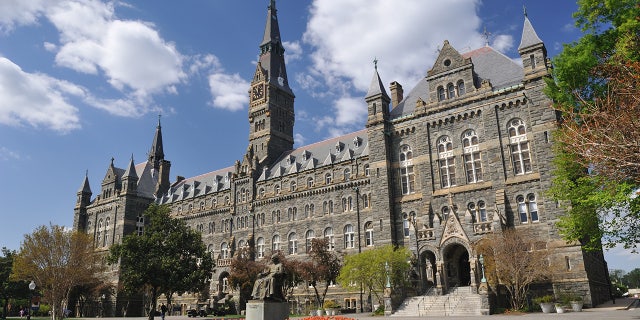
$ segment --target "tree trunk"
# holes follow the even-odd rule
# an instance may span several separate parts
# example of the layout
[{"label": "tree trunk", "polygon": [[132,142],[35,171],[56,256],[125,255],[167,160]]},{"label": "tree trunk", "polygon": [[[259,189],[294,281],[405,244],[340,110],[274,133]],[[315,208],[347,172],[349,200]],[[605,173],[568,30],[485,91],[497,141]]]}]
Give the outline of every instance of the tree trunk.
[{"label": "tree trunk", "polygon": [[153,320],[155,315],[156,309],[156,305],[158,293],[158,288],[154,287],[151,290],[151,298],[149,311],[148,320]]}]

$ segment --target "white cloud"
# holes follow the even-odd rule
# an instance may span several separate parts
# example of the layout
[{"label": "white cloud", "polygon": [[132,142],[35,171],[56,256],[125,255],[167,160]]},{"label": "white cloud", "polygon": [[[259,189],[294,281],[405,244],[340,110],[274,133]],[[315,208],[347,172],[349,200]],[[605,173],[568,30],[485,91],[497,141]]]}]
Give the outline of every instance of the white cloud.
[{"label": "white cloud", "polygon": [[214,108],[227,109],[225,110],[235,111],[242,110],[248,103],[248,93],[247,93],[250,83],[244,79],[238,74],[231,75],[223,73],[214,73],[209,76],[210,89],[213,99],[212,104]]},{"label": "white cloud", "polygon": [[0,31],[5,32],[13,30],[15,26],[35,24],[42,13],[45,9],[46,6],[55,4],[57,0],[2,0],[0,3]]},{"label": "white cloud", "polygon": [[5,147],[0,147],[0,160],[5,160],[3,161],[12,160],[19,160],[23,157],[20,154]]},{"label": "white cloud", "polygon": [[[65,100],[64,93],[78,96],[85,103],[114,115],[134,117],[159,109],[154,106],[153,95],[166,93],[177,94],[177,86],[185,81],[187,76],[182,69],[185,58],[178,51],[173,44],[162,39],[153,24],[139,21],[119,20],[115,15],[115,6],[129,6],[122,2],[91,0],[2,0],[0,4],[0,31],[10,32],[15,26],[38,23],[39,18],[47,18],[59,33],[59,43],[45,41],[43,45],[46,50],[56,54],[56,64],[82,73],[103,77],[114,88],[122,93],[121,98],[99,98],[70,83],[45,76],[22,73],[24,79],[45,83],[37,93],[33,87],[27,92],[15,86],[3,88],[8,97],[13,89],[13,95],[24,99],[23,103],[35,107],[16,110],[3,107],[2,122],[17,124],[27,123],[60,131],[67,131],[80,127],[77,110],[72,105],[69,98]],[[47,97],[52,102],[45,120],[39,113],[37,97]],[[58,119],[71,118],[66,124]],[[8,76],[6,67],[3,76]]]},{"label": "white cloud", "polygon": [[36,128],[46,128],[64,133],[80,127],[78,109],[66,101],[73,96],[80,97],[84,96],[84,90],[76,85],[41,74],[26,73],[17,65],[5,58],[0,57],[0,123],[15,126],[29,125]]},{"label": "white cloud", "polygon": [[283,41],[283,45],[285,49],[285,58],[287,63],[298,60],[300,60],[303,52],[301,44],[298,41],[292,42]]},{"label": "white cloud", "polygon": [[108,75],[112,84],[117,88],[125,85],[136,91],[137,96],[160,92],[164,90],[171,90],[174,85],[179,83],[184,79],[185,75],[182,70],[182,58],[173,45],[162,40],[156,31],[141,23],[130,21],[113,21],[102,43],[104,55],[97,57],[96,62]]},{"label": "white cloud", "polygon": [[491,46],[498,51],[503,52],[503,53],[508,51],[509,50],[513,47],[514,43],[513,37],[510,35],[499,35],[494,38],[494,39]]},{"label": "white cloud", "polygon": [[[482,38],[478,30],[481,22],[476,13],[477,0],[456,1],[442,0],[425,1],[421,0],[388,1],[383,0],[316,0],[311,6],[311,14],[303,40],[314,48],[312,55],[314,71],[322,75],[326,83],[341,77],[361,91],[366,91],[373,69],[373,58],[379,59],[378,68],[382,77],[388,82],[395,80],[409,87],[425,74],[437,55],[437,49],[446,38],[452,45],[460,50],[465,47],[478,47],[482,45]],[[326,26],[331,25],[336,32],[327,32]]]},{"label": "white cloud", "polygon": [[[319,126],[326,126],[332,136],[340,133],[361,128],[366,116],[363,98],[374,72],[373,60],[378,59],[378,69],[384,84],[397,81],[410,90],[432,65],[445,38],[459,51],[484,46],[484,41],[480,29],[481,21],[477,13],[478,0],[433,0],[429,1],[419,0],[388,1],[383,0],[315,0],[310,7],[310,16],[302,42],[310,46],[312,65],[307,73],[295,75],[296,83],[315,97],[334,97],[333,115],[319,118]],[[497,35],[495,43],[499,50],[507,49],[514,44],[510,36]],[[327,32],[326,26],[332,26],[332,32]]]}]

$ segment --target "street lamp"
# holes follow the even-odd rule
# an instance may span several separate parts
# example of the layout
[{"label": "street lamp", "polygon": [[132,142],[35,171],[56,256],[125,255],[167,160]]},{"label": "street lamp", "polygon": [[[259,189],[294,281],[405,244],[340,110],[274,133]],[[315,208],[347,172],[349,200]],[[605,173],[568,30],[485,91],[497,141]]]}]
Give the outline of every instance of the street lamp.
[{"label": "street lamp", "polygon": [[[361,236],[360,232],[361,226],[360,216],[359,203],[360,194],[359,189],[358,187],[353,188],[356,193],[356,206],[357,220],[358,248],[358,253],[361,253]],[[362,313],[364,312],[363,307],[363,292],[362,283],[360,283],[360,312]]]},{"label": "street lamp", "polygon": [[484,268],[484,258],[482,254],[480,254],[479,261],[481,265],[482,276],[481,283],[486,283],[485,273]]},{"label": "street lamp", "polygon": [[27,320],[30,320],[31,316],[31,312],[33,296],[33,293],[36,287],[36,285],[34,281],[33,280],[29,283],[28,287],[30,291],[30,296],[29,303],[27,311]]},{"label": "street lamp", "polygon": [[421,248],[419,242],[419,237],[417,225],[417,219],[415,213],[412,212],[409,217],[409,221],[410,221],[413,227],[414,231],[416,246],[417,262],[417,266],[420,283],[419,288],[421,294],[424,290],[423,289],[424,283],[422,265]]}]

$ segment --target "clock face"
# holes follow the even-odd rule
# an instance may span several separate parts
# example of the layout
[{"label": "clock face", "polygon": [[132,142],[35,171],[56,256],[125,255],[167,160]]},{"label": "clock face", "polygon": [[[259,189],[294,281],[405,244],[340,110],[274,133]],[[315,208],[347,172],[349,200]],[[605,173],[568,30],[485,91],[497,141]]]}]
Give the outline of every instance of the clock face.
[{"label": "clock face", "polygon": [[262,98],[264,94],[264,90],[262,85],[258,85],[254,87],[253,87],[252,91],[253,99],[258,99]]}]

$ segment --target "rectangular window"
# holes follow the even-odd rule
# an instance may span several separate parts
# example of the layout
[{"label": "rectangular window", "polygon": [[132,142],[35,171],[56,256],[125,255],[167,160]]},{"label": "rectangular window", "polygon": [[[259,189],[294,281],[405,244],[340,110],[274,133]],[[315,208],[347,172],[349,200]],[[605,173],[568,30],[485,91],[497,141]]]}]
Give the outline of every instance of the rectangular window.
[{"label": "rectangular window", "polygon": [[415,177],[413,169],[413,166],[408,166],[400,169],[401,181],[402,194],[410,194],[415,192]]},{"label": "rectangular window", "polygon": [[523,142],[517,143],[511,145],[511,149],[513,166],[514,174],[518,175],[531,172],[532,171],[528,140]]},{"label": "rectangular window", "polygon": [[439,160],[440,164],[441,186],[444,188],[448,187],[455,186],[455,159],[452,157],[446,158]]},{"label": "rectangular window", "polygon": [[462,156],[464,157],[467,180],[468,183],[474,183],[482,180],[482,176],[481,159],[480,152],[472,152]]}]

